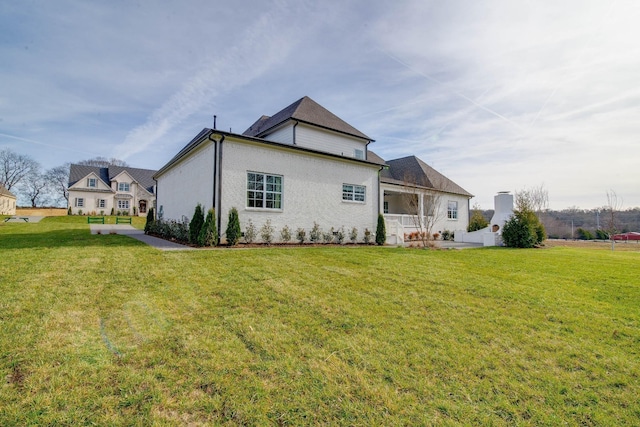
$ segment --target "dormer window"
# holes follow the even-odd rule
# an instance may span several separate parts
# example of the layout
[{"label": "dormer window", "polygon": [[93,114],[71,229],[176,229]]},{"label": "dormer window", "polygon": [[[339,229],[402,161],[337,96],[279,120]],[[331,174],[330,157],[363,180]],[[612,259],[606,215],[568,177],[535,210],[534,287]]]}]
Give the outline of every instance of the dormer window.
[{"label": "dormer window", "polygon": [[96,188],[97,186],[97,179],[95,178],[88,178],[87,181],[87,187],[92,188]]},{"label": "dormer window", "polygon": [[129,192],[130,190],[130,183],[124,182],[122,182],[118,184],[118,191],[123,192]]}]

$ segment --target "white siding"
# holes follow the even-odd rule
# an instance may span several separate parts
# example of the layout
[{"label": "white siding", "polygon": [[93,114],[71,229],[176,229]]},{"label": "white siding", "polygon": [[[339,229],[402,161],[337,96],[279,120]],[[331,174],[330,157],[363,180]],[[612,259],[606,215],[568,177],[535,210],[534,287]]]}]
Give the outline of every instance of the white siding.
[{"label": "white siding", "polygon": [[179,220],[184,216],[191,218],[198,202],[207,210],[213,206],[213,189],[214,147],[212,142],[207,141],[193,153],[182,160],[157,178],[157,202],[158,214],[162,208],[163,219],[167,220],[172,219]]},{"label": "white siding", "polygon": [[[337,228],[344,226],[347,233],[355,226],[359,231],[359,240],[361,241],[365,227],[375,233],[378,208],[378,193],[377,166],[336,159],[330,159],[312,154],[277,148],[237,142],[228,139],[223,143],[222,186],[221,216],[222,220],[220,233],[225,233],[229,210],[234,206],[238,211],[243,232],[250,217],[258,229],[269,219],[275,228],[275,239],[279,240],[280,231],[286,224],[293,232],[300,227],[305,229],[308,237],[315,220],[326,232],[332,227]],[[283,208],[279,210],[262,210],[247,208],[247,171],[279,175],[283,176]],[[346,202],[342,200],[342,183],[366,186],[366,199],[365,203]],[[166,191],[160,188],[159,193]]]},{"label": "white siding", "polygon": [[322,151],[347,157],[354,158],[356,149],[366,151],[366,141],[357,138],[331,131],[311,127],[301,123],[296,128],[296,136],[295,141],[298,146],[315,150]]},{"label": "white siding", "polygon": [[293,134],[294,130],[293,129],[294,124],[287,124],[287,125],[266,136],[264,139],[271,141],[277,142],[290,145],[293,145]]}]

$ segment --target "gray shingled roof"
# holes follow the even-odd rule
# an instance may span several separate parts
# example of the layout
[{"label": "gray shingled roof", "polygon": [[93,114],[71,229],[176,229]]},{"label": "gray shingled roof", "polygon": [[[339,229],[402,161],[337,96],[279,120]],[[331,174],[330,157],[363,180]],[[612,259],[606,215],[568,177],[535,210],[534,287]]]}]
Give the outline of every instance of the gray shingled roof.
[{"label": "gray shingled roof", "polygon": [[0,195],[5,196],[7,196],[15,198],[16,196],[8,190],[6,188],[1,182],[0,185]]},{"label": "gray shingled roof", "polygon": [[431,188],[450,193],[473,197],[473,195],[415,156],[409,156],[401,158],[387,161],[386,163],[390,167],[381,172],[381,182],[400,185],[405,185],[409,183],[415,184],[422,187]]},{"label": "gray shingled roof", "polygon": [[262,116],[242,134],[253,137],[262,137],[271,129],[289,120],[295,120],[364,139],[371,141],[374,140],[344,121],[314,101],[310,97],[305,96],[277,113],[273,116]]},{"label": "gray shingled roof", "polygon": [[91,166],[73,164],[70,166],[69,187],[70,187],[91,173],[95,173],[105,184],[109,186],[112,179],[123,171],[127,171],[135,181],[145,188],[152,195],[155,183],[153,176],[157,171],[153,170],[116,166],[103,167]]}]

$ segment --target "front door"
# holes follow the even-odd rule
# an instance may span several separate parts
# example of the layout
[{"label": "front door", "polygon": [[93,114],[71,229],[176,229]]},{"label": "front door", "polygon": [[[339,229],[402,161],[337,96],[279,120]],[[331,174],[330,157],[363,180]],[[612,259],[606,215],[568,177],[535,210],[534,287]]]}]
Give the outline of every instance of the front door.
[{"label": "front door", "polygon": [[142,214],[146,213],[147,209],[147,204],[146,200],[141,200],[139,203],[139,213]]}]

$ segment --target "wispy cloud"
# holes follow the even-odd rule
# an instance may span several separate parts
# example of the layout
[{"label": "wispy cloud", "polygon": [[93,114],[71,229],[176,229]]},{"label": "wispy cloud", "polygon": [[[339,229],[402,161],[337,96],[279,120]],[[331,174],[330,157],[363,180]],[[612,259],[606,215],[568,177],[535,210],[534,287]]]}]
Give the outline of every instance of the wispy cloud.
[{"label": "wispy cloud", "polygon": [[237,32],[237,39],[231,47],[218,46],[207,53],[206,58],[199,65],[199,70],[182,85],[179,90],[175,93],[150,115],[146,121],[129,132],[124,141],[115,148],[114,156],[125,159],[134,154],[144,151],[166,135],[170,130],[179,125],[196,112],[213,105],[217,96],[230,92],[258,78],[282,62],[296,44],[295,32],[298,28],[294,25],[286,25],[290,18],[288,10],[282,3],[276,9],[266,11],[248,25]]}]

